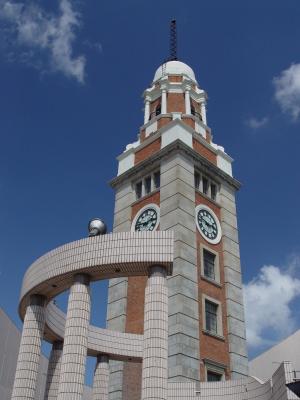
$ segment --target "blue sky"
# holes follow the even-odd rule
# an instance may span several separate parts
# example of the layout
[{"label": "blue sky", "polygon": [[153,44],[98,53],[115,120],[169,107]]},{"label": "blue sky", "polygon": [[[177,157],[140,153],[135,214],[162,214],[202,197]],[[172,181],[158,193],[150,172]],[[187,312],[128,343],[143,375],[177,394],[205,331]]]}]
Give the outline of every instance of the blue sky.
[{"label": "blue sky", "polygon": [[[249,352],[252,357],[300,327],[299,307],[300,303],[300,219],[297,211],[300,193],[299,177],[300,117],[300,3],[296,0],[278,1],[202,0],[181,2],[176,0],[154,1],[129,0],[109,2],[64,0],[26,1],[0,0],[0,129],[1,135],[0,158],[0,304],[17,325],[21,326],[17,313],[18,297],[23,274],[34,259],[58,245],[87,235],[87,221],[94,216],[103,217],[111,230],[114,196],[107,182],[115,176],[117,166],[115,158],[136,136],[143,119],[141,94],[152,80],[156,69],[168,55],[168,31],[170,18],[177,18],[179,58],[194,69],[200,86],[208,92],[208,124],[212,128],[215,142],[221,145],[235,159],[234,172],[243,185],[237,197],[242,263],[247,296]],[[105,319],[106,283],[93,284],[93,322],[103,326]]]}]

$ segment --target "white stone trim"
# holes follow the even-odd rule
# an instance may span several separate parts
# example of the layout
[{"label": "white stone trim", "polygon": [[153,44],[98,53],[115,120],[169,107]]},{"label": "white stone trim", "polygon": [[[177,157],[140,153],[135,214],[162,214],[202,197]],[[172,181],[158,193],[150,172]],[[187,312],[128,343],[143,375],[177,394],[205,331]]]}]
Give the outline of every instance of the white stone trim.
[{"label": "white stone trim", "polygon": [[200,105],[201,109],[201,113],[202,119],[204,124],[207,125],[206,107],[206,103],[205,100],[201,102]]},{"label": "white stone trim", "polygon": [[206,138],[206,131],[204,127],[197,121],[195,121],[195,131],[201,135],[201,137],[202,135],[205,140]]},{"label": "white stone trim", "polygon": [[172,120],[178,119],[181,120],[182,118],[182,113],[180,112],[173,112],[171,113],[172,117]]},{"label": "white stone trim", "polygon": [[158,129],[158,125],[157,120],[152,120],[152,122],[150,121],[148,121],[152,123],[148,124],[146,128],[145,129],[145,137],[147,137],[152,133],[157,131]]},{"label": "white stone trim", "polygon": [[226,173],[230,176],[232,177],[232,159],[225,153],[220,150],[218,150],[217,159],[217,166]]},{"label": "white stone trim", "polygon": [[151,100],[149,96],[146,96],[145,101],[144,119],[144,124],[145,124],[149,121],[150,113],[150,102]]},{"label": "white stone trim", "polygon": [[167,130],[161,132],[161,148],[165,147],[169,144],[177,140],[180,140],[191,148],[193,148],[193,136],[192,132],[188,129],[187,130],[187,125],[183,124],[180,120],[177,119],[172,122],[177,124],[170,126],[170,123]]},{"label": "white stone trim", "polygon": [[188,85],[185,89],[185,113],[188,115],[192,114],[191,113],[191,106],[190,93],[190,89],[191,89]]},{"label": "white stone trim", "polygon": [[132,222],[131,228],[131,232],[136,232],[135,229],[135,225],[139,217],[146,209],[150,208],[154,208],[157,213],[157,220],[156,225],[152,232],[156,230],[157,230],[158,227],[160,222],[160,209],[158,205],[154,203],[149,203],[140,209],[136,214]]},{"label": "white stone trim", "polygon": [[166,114],[167,112],[167,90],[166,88],[162,88],[161,103],[161,114]]},{"label": "white stone trim", "polygon": [[[207,206],[208,205],[203,204],[199,204],[195,209],[195,220],[197,228],[203,238],[208,242],[212,244],[218,244],[220,241],[222,237],[222,232],[221,225],[219,219],[212,209]],[[210,239],[203,234],[201,230],[199,225],[197,215],[198,217],[198,213],[202,208],[210,213],[211,213],[215,220],[218,228],[218,234],[216,238],[214,239]]]},{"label": "white stone trim", "polygon": [[134,166],[135,156],[134,150],[132,149],[130,149],[130,150],[120,156],[118,166],[118,176],[125,172]]}]

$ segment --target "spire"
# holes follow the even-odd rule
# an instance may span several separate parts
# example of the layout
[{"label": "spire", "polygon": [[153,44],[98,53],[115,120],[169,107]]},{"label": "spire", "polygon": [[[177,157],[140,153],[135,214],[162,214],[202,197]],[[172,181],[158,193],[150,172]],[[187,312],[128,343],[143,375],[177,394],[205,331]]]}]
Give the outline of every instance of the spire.
[{"label": "spire", "polygon": [[170,24],[170,53],[168,61],[174,61],[178,60],[177,55],[177,34],[176,21],[177,20],[173,19]]}]

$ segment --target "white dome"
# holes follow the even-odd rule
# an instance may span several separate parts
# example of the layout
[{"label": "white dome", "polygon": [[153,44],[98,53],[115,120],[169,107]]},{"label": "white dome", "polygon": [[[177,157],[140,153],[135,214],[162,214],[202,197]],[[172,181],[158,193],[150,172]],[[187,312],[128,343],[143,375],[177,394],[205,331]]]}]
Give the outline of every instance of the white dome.
[{"label": "white dome", "polygon": [[163,64],[156,70],[154,78],[154,82],[162,78],[163,74],[166,75],[179,75],[183,74],[187,76],[192,80],[196,82],[195,74],[194,73],[192,69],[186,64],[182,62],[178,61],[169,61]]}]

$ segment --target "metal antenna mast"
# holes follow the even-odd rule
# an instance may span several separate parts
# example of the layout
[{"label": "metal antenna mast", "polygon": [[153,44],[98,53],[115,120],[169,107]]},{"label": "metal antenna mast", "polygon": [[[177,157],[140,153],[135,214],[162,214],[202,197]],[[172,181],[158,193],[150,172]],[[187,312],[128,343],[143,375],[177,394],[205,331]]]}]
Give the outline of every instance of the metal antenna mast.
[{"label": "metal antenna mast", "polygon": [[162,67],[162,76],[164,76],[166,71],[166,63],[169,61],[174,61],[178,60],[177,55],[177,34],[176,21],[177,20],[173,19],[170,24],[170,53],[168,58],[163,62]]},{"label": "metal antenna mast", "polygon": [[176,21],[177,20],[173,19],[170,24],[170,52],[169,61],[174,61],[178,59],[177,56],[177,34]]}]

